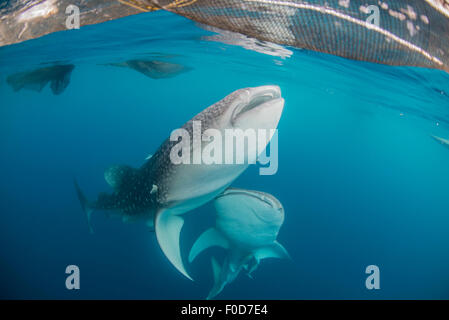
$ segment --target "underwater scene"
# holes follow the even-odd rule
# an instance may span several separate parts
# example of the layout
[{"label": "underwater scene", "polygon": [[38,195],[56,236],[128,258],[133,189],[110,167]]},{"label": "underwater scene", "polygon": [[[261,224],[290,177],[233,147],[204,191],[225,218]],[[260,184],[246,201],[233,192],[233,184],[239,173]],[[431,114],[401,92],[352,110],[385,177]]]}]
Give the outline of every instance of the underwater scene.
[{"label": "underwater scene", "polygon": [[[53,34],[17,44],[0,47],[0,299],[422,299],[449,299],[449,74],[443,70],[375,64],[263,41],[202,25],[167,11],[154,11]],[[170,148],[182,147],[178,138],[212,129],[199,143],[213,140],[226,128],[249,129],[273,129],[257,148],[258,153],[266,148],[265,161],[247,165],[183,164],[175,166]],[[79,277],[73,283],[70,276],[75,270]],[[185,151],[174,154],[181,162]],[[195,118],[205,127],[196,129]],[[249,141],[244,150],[253,150]]]}]

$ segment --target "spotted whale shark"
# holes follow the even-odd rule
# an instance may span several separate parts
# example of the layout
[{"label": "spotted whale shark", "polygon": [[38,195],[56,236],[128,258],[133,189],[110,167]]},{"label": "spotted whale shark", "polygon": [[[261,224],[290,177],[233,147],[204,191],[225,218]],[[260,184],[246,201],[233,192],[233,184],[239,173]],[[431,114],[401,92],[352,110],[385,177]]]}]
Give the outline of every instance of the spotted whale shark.
[{"label": "spotted whale shark", "polygon": [[50,83],[51,92],[55,95],[59,95],[66,89],[70,82],[71,74],[75,66],[71,63],[66,65],[56,65],[45,67],[30,71],[23,72],[11,75],[7,77],[7,83],[12,87],[15,92],[24,89],[40,92]]},{"label": "spotted whale shark", "polygon": [[264,192],[240,189],[229,188],[215,199],[214,204],[216,212],[216,225],[202,233],[193,245],[189,255],[189,262],[193,261],[201,252],[213,246],[218,246],[226,249],[227,253],[221,266],[216,259],[211,258],[214,278],[214,285],[206,299],[211,299],[220,293],[227,284],[233,281],[241,271],[245,271],[250,277],[252,272],[257,268],[261,260],[267,258],[289,258],[287,251],[276,239],[284,220],[284,209],[278,199],[271,195]]},{"label": "spotted whale shark", "polygon": [[[121,215],[126,219],[140,219],[145,220],[154,227],[158,243],[168,259],[182,274],[191,279],[184,265],[180,249],[180,233],[185,220],[182,215],[212,200],[219,195],[248,167],[249,163],[237,164],[174,164],[170,155],[172,149],[178,142],[168,138],[150,158],[139,168],[122,165],[113,166],[105,171],[105,179],[113,189],[113,193],[100,193],[96,201],[88,201],[77,184],[75,186],[83,209],[89,218],[94,210],[111,210]],[[201,134],[210,129],[222,132],[228,129],[246,130],[250,128],[267,130],[276,129],[284,107],[284,102],[279,86],[269,86],[239,89],[202,111],[181,127],[192,135],[195,122],[201,122]],[[191,140],[189,146],[192,154],[205,148],[204,144],[196,144]],[[265,149],[270,140],[263,141]]]},{"label": "spotted whale shark", "polygon": [[175,76],[179,74],[191,70],[188,67],[175,63],[157,60],[129,60],[124,62],[107,64],[109,65],[119,67],[124,67],[129,68],[138,72],[150,78],[155,79],[170,78]]}]

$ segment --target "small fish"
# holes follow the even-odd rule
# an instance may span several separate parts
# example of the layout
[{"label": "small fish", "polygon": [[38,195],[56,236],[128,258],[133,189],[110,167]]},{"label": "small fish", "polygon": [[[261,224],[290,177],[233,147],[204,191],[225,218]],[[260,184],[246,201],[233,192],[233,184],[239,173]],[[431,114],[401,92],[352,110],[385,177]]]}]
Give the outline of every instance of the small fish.
[{"label": "small fish", "polygon": [[449,147],[449,139],[444,139],[434,135],[432,135],[432,138],[439,142],[447,147]]},{"label": "small fish", "polygon": [[6,81],[12,87],[14,91],[18,91],[22,89],[26,89],[41,92],[44,87],[50,82],[50,86],[53,94],[58,95],[62,93],[66,89],[70,82],[71,73],[75,67],[72,63],[68,65],[57,65],[49,67],[46,67],[31,71],[14,74],[9,76]]},{"label": "small fish", "polygon": [[230,188],[215,199],[214,203],[216,211],[216,226],[206,231],[196,240],[189,254],[189,262],[193,261],[202,251],[213,246],[220,246],[228,251],[221,267],[216,259],[212,257],[212,264],[214,279],[214,285],[207,298],[211,299],[218,295],[228,283],[232,282],[242,270],[246,270],[248,277],[257,268],[261,260],[267,258],[283,258],[288,259],[289,255],[284,247],[275,240],[284,220],[284,210],[280,202],[272,195],[258,191]]}]

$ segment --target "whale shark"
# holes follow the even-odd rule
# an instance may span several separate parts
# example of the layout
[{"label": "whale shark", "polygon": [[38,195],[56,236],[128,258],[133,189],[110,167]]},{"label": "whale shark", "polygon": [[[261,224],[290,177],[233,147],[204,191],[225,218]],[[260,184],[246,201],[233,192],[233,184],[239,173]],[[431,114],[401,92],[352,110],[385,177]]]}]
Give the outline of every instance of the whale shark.
[{"label": "whale shark", "polygon": [[26,89],[41,92],[44,87],[50,82],[51,89],[54,95],[59,95],[66,89],[70,82],[71,73],[75,67],[72,63],[65,65],[56,65],[37,69],[32,71],[22,72],[8,76],[7,83],[12,87],[14,91],[18,91],[22,89]]},{"label": "whale shark", "polygon": [[449,140],[447,139],[442,138],[437,136],[432,135],[432,138],[439,142],[447,147],[449,147]]},{"label": "whale shark", "polygon": [[[248,167],[249,163],[237,164],[175,164],[171,159],[171,149],[179,143],[168,137],[152,156],[148,158],[139,169],[124,165],[115,165],[105,171],[105,179],[113,189],[113,193],[100,193],[95,201],[88,201],[77,184],[75,185],[81,205],[89,220],[93,210],[110,210],[132,220],[142,219],[154,226],[157,240],[164,254],[175,267],[188,278],[192,279],[185,268],[180,249],[180,234],[184,221],[183,215],[188,212],[212,200],[221,193]],[[258,87],[239,89],[202,111],[185,124],[182,129],[192,134],[195,122],[201,122],[201,134],[211,129],[221,132],[231,129],[245,130],[249,128],[269,130],[277,128],[284,107],[284,103],[279,86],[269,85]],[[192,154],[205,148],[204,144],[195,144],[192,139],[188,146]],[[271,138],[259,142],[265,148]]]},{"label": "whale shark", "polygon": [[228,283],[232,282],[242,270],[246,271],[247,275],[251,277],[252,272],[257,268],[261,260],[267,258],[284,258],[289,259],[289,255],[284,247],[275,240],[284,220],[284,209],[278,199],[271,195],[263,192],[257,191],[229,188],[215,199],[214,203],[216,214],[215,226],[202,233],[193,245],[189,255],[189,262],[193,261],[201,252],[213,246],[220,246],[228,251],[221,267],[215,258],[211,259],[214,278],[214,285],[206,299],[211,299],[218,295]]},{"label": "whale shark", "polygon": [[129,68],[141,73],[150,78],[155,79],[170,78],[175,76],[179,74],[190,70],[190,68],[184,66],[179,64],[157,60],[129,60],[123,62],[117,63],[113,63],[107,64],[112,66]]}]

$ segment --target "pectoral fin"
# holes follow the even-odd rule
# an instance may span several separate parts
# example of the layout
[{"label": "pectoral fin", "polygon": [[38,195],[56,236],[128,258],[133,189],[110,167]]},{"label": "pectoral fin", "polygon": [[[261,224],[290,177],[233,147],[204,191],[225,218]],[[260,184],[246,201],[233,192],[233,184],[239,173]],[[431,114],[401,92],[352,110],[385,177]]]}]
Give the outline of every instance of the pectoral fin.
[{"label": "pectoral fin", "polygon": [[159,212],[156,216],[155,223],[155,230],[157,239],[160,246],[165,255],[174,266],[184,275],[189,279],[193,281],[193,280],[188,273],[185,268],[182,259],[180,248],[180,234],[184,221],[183,217],[172,214],[169,210]]},{"label": "pectoral fin", "polygon": [[272,245],[264,247],[258,249],[253,253],[256,260],[259,261],[262,259],[269,258],[290,259],[291,259],[287,251],[281,244],[276,241],[275,241]]},{"label": "pectoral fin", "polygon": [[93,212],[93,208],[90,206],[89,202],[81,190],[76,180],[74,180],[74,184],[77,194],[79,200],[83,210],[87,216],[87,220],[90,233],[93,233],[93,229],[91,223],[91,216]]},{"label": "pectoral fin", "polygon": [[189,254],[189,258],[188,259],[190,263],[196,258],[198,254],[210,247],[215,246],[219,246],[226,249],[229,247],[229,243],[221,234],[218,230],[214,228],[210,228],[200,235],[193,245],[191,250]]}]

